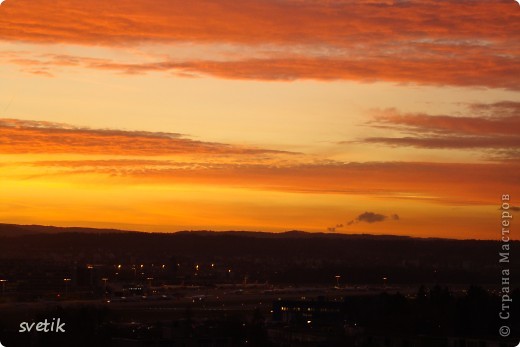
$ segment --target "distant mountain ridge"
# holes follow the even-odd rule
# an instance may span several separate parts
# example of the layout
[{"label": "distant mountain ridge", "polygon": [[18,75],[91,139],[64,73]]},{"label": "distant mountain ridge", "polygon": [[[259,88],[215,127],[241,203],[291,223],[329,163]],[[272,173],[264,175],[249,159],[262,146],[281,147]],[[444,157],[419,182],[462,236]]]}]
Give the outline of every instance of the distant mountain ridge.
[{"label": "distant mountain ridge", "polygon": [[109,233],[119,233],[130,232],[116,229],[101,229],[95,228],[73,227],[60,227],[54,226],[32,225],[24,225],[12,224],[0,223],[0,237],[13,237],[30,235],[37,234],[48,234],[71,233],[91,233],[95,234],[102,233],[104,234]]},{"label": "distant mountain ridge", "polygon": [[[166,233],[133,232],[113,229],[69,228],[0,224],[0,258],[0,262],[19,268],[25,264],[30,268],[35,264],[44,263],[67,267],[71,264],[115,264],[184,263],[183,268],[190,268],[197,264],[210,264],[215,263],[224,268],[233,267],[240,278],[246,276],[263,281],[267,279],[281,283],[325,283],[338,274],[357,283],[380,283],[382,276],[392,278],[394,283],[431,283],[437,280],[446,283],[486,283],[495,284],[500,271],[498,260],[501,249],[499,240],[461,240],[378,235],[356,235],[294,231],[282,233],[273,233],[246,231],[185,231]],[[520,273],[520,257],[511,257],[508,265],[513,275],[511,282],[519,283],[517,278]],[[512,248],[518,247],[520,241],[510,241]]]},{"label": "distant mountain ridge", "polygon": [[321,237],[344,238],[364,238],[391,239],[409,239],[414,237],[408,236],[386,235],[360,234],[349,234],[316,232],[308,232],[297,230],[291,230],[283,232],[246,231],[240,230],[219,231],[205,230],[187,230],[167,232],[146,232],[130,230],[100,228],[78,227],[65,227],[38,225],[22,225],[16,224],[0,223],[0,237],[14,237],[38,234],[84,233],[87,234],[103,234],[126,233],[159,234],[175,234],[179,235],[216,236],[228,235],[253,237],[262,238],[310,238]]}]

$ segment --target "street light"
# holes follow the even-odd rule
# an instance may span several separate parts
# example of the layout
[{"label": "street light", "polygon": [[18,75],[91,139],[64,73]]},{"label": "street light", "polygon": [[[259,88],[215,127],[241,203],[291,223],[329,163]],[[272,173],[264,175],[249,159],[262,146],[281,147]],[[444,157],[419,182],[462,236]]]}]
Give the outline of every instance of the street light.
[{"label": "street light", "polygon": [[1,284],[2,282],[2,295],[6,294],[5,293],[5,283],[9,280],[1,279],[0,280]]},{"label": "street light", "polygon": [[68,283],[72,280],[69,278],[64,278],[63,280],[65,283],[65,294],[67,297],[68,293]]},{"label": "street light", "polygon": [[100,279],[104,282],[104,296],[106,300],[107,294],[107,284],[108,278],[105,277]]},{"label": "street light", "polygon": [[339,280],[341,277],[340,275],[336,275],[335,277],[336,281],[336,288],[337,288],[341,287],[339,285]]}]

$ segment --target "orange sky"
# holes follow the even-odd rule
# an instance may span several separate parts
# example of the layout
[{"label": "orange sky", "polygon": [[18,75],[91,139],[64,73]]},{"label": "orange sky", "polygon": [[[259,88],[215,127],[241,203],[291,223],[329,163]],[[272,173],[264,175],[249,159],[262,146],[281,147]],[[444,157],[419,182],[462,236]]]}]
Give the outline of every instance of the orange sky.
[{"label": "orange sky", "polygon": [[393,234],[432,237],[498,239],[500,235],[500,196],[509,192],[516,214],[519,189],[520,106],[519,93],[520,10],[514,1],[297,0],[195,1],[5,0],[0,11],[0,222],[125,228],[150,231],[172,231],[188,229],[285,231],[293,229],[353,233]]}]

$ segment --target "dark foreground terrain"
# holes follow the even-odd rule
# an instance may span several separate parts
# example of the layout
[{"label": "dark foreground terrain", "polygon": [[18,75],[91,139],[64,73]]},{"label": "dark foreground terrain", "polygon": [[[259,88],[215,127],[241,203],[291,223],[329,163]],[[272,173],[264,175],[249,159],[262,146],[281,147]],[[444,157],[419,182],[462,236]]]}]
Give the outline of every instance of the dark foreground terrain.
[{"label": "dark foreground terrain", "polygon": [[[519,290],[520,258],[514,255],[519,242],[510,242],[512,250],[507,263],[499,262],[500,243],[495,241],[428,239],[389,236],[312,234],[295,231],[279,234],[247,232],[183,232],[168,234],[155,234],[95,229],[5,225],[0,225],[0,342],[7,347],[20,346],[356,346],[364,347],[397,346],[509,347],[517,345],[520,331],[520,299]],[[66,323],[66,332],[35,331],[38,322],[52,321],[54,317]],[[508,292],[508,320],[500,319],[499,314],[503,308],[505,287]],[[509,337],[500,337],[499,328],[505,324],[512,329]],[[21,323],[34,324],[30,332],[19,332]],[[502,271],[505,267],[510,271],[505,285]]]}]

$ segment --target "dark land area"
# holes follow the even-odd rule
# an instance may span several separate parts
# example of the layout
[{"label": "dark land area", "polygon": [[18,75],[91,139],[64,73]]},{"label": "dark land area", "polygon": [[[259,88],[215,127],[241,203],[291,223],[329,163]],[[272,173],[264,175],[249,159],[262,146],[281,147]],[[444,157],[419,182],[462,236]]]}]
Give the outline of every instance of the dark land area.
[{"label": "dark land area", "polygon": [[[514,257],[519,241],[510,241],[511,253],[507,263],[499,263],[502,241],[426,239],[408,237],[309,233],[294,231],[284,233],[187,231],[172,233],[143,233],[107,229],[65,228],[0,224],[0,313],[0,341],[6,346],[332,346],[404,346],[502,347],[517,346],[520,329],[520,257]],[[20,322],[36,322],[57,317],[68,323],[67,333],[19,332]],[[507,289],[512,300],[508,322],[512,332],[508,338],[501,338],[497,331],[503,322],[499,317],[504,291],[502,269],[509,268]]]}]

